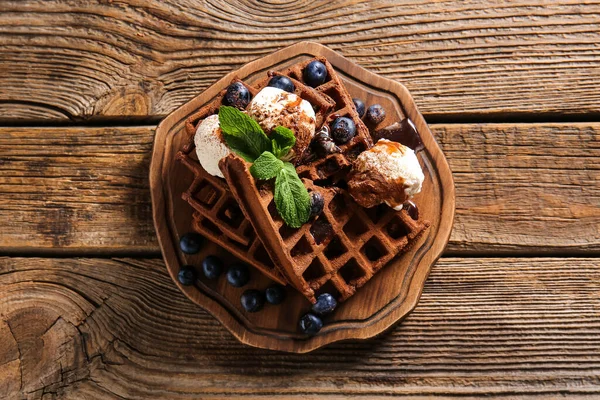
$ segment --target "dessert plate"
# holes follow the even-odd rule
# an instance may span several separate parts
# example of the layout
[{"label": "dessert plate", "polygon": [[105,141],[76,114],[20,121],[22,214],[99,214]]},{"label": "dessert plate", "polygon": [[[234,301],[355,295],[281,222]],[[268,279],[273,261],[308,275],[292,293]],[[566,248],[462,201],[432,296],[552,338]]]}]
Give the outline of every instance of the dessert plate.
[{"label": "dessert plate", "polygon": [[[406,88],[399,83],[374,74],[355,64],[327,47],[311,42],[301,42],[249,63],[222,78],[201,94],[173,112],[157,127],[150,170],[150,181],[154,222],[166,266],[175,283],[186,296],[209,312],[243,343],[257,347],[298,353],[307,352],[340,340],[369,338],[381,333],[402,319],[416,306],[429,272],[448,242],[454,218],[455,194],[451,172],[444,156]],[[219,255],[227,264],[234,261],[232,254],[207,240],[199,254],[187,255],[181,252],[178,245],[180,237],[191,230],[193,209],[180,197],[193,179],[192,173],[174,158],[185,142],[185,121],[192,114],[210,101],[236,77],[248,82],[263,78],[268,70],[278,70],[316,56],[325,56],[341,77],[351,95],[361,99],[368,105],[378,103],[387,111],[386,123],[391,124],[408,117],[415,123],[424,144],[424,149],[418,153],[425,177],[422,192],[413,198],[421,214],[432,224],[411,250],[395,258],[379,272],[349,300],[339,305],[335,312],[326,318],[324,328],[316,336],[308,336],[299,332],[297,326],[298,319],[309,310],[310,304],[301,294],[288,287],[286,301],[276,306],[267,304],[263,310],[250,314],[241,307],[240,297],[245,289],[265,289],[272,281],[257,270],[251,270],[252,278],[249,284],[242,288],[233,288],[222,278],[213,282],[199,278],[193,286],[182,286],[176,277],[182,265],[199,265],[202,259],[209,254]]]}]

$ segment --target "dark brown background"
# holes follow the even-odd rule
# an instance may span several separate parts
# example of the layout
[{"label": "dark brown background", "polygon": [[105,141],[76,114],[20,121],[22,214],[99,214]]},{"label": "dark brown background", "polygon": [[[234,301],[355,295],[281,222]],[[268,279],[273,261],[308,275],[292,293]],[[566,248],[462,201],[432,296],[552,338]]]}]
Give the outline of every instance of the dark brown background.
[{"label": "dark brown background", "polygon": [[[53,1],[3,1],[0,5],[0,252],[0,397],[11,399],[189,398],[246,396],[301,397],[404,396],[408,398],[444,397],[541,398],[598,398],[600,394],[600,98],[600,1],[405,1],[399,2],[251,1]],[[444,150],[455,176],[458,215],[446,255],[435,265],[417,309],[397,328],[375,340],[337,344],[304,356],[258,350],[241,345],[210,316],[179,294],[162,264],[152,224],[147,175],[155,125],[163,117],[239,65],[302,39],[321,42],[363,66],[407,85]]]}]

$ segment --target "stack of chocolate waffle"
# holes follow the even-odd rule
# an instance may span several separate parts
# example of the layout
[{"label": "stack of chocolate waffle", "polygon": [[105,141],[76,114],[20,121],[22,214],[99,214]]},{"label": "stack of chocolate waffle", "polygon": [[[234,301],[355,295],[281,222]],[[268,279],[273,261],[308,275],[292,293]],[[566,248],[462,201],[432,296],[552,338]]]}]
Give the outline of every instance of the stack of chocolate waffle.
[{"label": "stack of chocolate waffle", "polygon": [[297,172],[309,192],[314,191],[321,193],[325,201],[323,213],[297,229],[288,228],[279,216],[275,206],[272,183],[255,181],[249,171],[250,164],[233,154],[221,160],[220,167],[227,181],[209,175],[204,171],[195,157],[193,137],[198,124],[203,118],[216,113],[223,100],[224,92],[188,120],[185,126],[190,139],[178,156],[195,174],[195,180],[182,197],[197,211],[194,215],[194,228],[277,281],[286,280],[313,303],[317,293],[328,292],[341,301],[348,299],[380,269],[398,254],[409,249],[430,224],[426,221],[412,218],[405,210],[398,212],[385,205],[368,209],[361,208],[345,190],[345,178],[358,154],[372,146],[372,140],[368,130],[353,107],[352,99],[330,64],[324,58],[316,58],[326,66],[328,78],[323,84],[312,89],[303,82],[303,70],[313,59],[292,66],[283,71],[269,73],[267,77],[253,86],[245,85],[253,96],[268,83],[271,76],[281,74],[293,80],[296,94],[312,104],[316,112],[316,126],[328,125],[338,117],[349,117],[356,125],[356,135],[345,144],[339,146],[340,151],[320,157],[309,149],[296,157]]}]

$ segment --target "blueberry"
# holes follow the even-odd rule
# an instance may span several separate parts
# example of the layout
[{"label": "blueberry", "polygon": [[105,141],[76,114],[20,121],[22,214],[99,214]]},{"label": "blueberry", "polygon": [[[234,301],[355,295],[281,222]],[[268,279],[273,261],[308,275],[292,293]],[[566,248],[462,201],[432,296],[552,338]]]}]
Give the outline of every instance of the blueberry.
[{"label": "blueberry", "polygon": [[221,274],[223,270],[223,262],[217,257],[213,255],[208,255],[202,262],[202,269],[205,276],[209,279],[214,280],[218,278]]},{"label": "blueberry", "polygon": [[310,86],[314,88],[324,83],[327,77],[327,71],[326,66],[321,62],[316,60],[309,63],[305,68],[303,72],[303,77],[305,82]]},{"label": "blueberry", "polygon": [[249,289],[244,292],[241,296],[241,303],[244,309],[249,312],[256,312],[262,309],[264,305],[265,301],[265,297],[261,291],[253,289]]},{"label": "blueberry", "polygon": [[181,284],[187,286],[192,285],[195,281],[197,277],[196,271],[194,267],[187,265],[188,266],[183,266],[180,270],[178,274],[178,279]]},{"label": "blueberry", "polygon": [[274,75],[270,80],[267,86],[275,87],[288,92],[293,93],[295,89],[295,87],[293,83],[290,79],[285,76],[279,75]]},{"label": "blueberry", "polygon": [[274,284],[266,289],[265,293],[266,297],[266,301],[271,304],[276,305],[281,304],[284,300],[286,296],[286,292],[284,286],[278,284]]},{"label": "blueberry", "polygon": [[247,88],[240,82],[236,82],[229,85],[229,86],[224,97],[224,104],[226,105],[235,107],[241,110],[245,109],[249,103],[251,99],[251,95]]},{"label": "blueberry", "polygon": [[375,104],[370,106],[367,110],[366,115],[367,120],[373,124],[378,124],[382,122],[385,118],[386,114],[384,109],[381,105],[377,104]]},{"label": "blueberry", "polygon": [[311,335],[315,334],[322,328],[323,324],[322,320],[317,316],[311,313],[307,313],[300,319],[299,323],[299,327],[302,332]]},{"label": "blueberry", "polygon": [[324,315],[333,312],[337,305],[337,301],[331,294],[327,293],[323,293],[317,297],[317,301],[312,307],[312,311],[320,315]]},{"label": "blueberry", "polygon": [[321,193],[319,192],[314,191],[310,193],[310,211],[311,217],[320,215],[323,210],[324,206],[324,199]]},{"label": "blueberry", "polygon": [[352,119],[345,117],[339,117],[333,122],[332,127],[332,133],[331,135],[337,144],[343,144],[349,141],[355,136],[356,132],[356,127]]},{"label": "blueberry", "polygon": [[365,113],[366,109],[365,105],[363,101],[357,98],[353,98],[352,101],[353,99],[354,106],[360,118],[364,118],[363,117]]},{"label": "blueberry", "polygon": [[249,270],[247,266],[243,264],[234,264],[229,267],[227,274],[227,280],[232,286],[237,287],[241,287],[245,285],[249,282],[250,278],[250,274]]},{"label": "blueberry", "polygon": [[195,254],[200,251],[203,240],[202,236],[194,232],[189,232],[182,236],[180,240],[180,247],[183,252],[187,254]]}]

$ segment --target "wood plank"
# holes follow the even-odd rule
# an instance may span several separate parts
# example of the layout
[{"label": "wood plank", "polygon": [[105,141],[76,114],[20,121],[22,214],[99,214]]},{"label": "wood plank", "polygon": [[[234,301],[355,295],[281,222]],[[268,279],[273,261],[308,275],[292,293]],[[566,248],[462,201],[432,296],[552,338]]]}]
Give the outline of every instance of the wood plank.
[{"label": "wood plank", "polygon": [[220,77],[247,62],[301,40],[313,40],[329,46],[370,70],[400,81],[409,88],[422,112],[438,120],[463,118],[467,115],[481,120],[507,113],[527,115],[531,113],[599,114],[599,94],[596,89],[600,74],[600,24],[600,5],[599,1],[561,0],[547,2],[524,0],[517,2],[474,0],[468,2],[408,0],[401,5],[388,1],[359,3],[355,2],[306,1],[289,3],[248,1],[226,4],[222,2],[138,1],[91,1],[77,4],[53,0],[3,1],[0,7],[0,75],[0,118],[4,120],[60,120],[131,116],[164,116],[203,90]]},{"label": "wood plank", "polygon": [[94,252],[114,252],[124,248],[128,251],[157,252],[158,247],[152,222],[151,205],[148,183],[148,174],[153,138],[152,127],[133,128],[0,128],[0,219],[4,228],[1,237],[1,249],[27,252],[54,249],[85,249]]},{"label": "wood plank", "polygon": [[598,398],[600,394],[600,272],[597,258],[535,258],[479,259],[443,258],[435,265],[416,310],[400,325],[378,339],[336,344],[307,355],[293,355],[255,349],[241,345],[211,317],[185,298],[170,280],[161,260],[4,258],[0,260],[0,361],[0,384],[9,398],[166,398],[188,399],[201,397],[262,396],[276,398],[368,395],[375,397],[395,395],[421,399],[430,396],[450,398],[460,395],[472,398],[518,398],[527,395],[549,398],[571,395],[576,398]]},{"label": "wood plank", "polygon": [[452,253],[484,253],[489,251],[528,254],[532,252],[545,253],[562,252],[566,253],[597,252],[600,248],[600,124],[581,123],[577,124],[485,124],[463,125],[433,125],[433,130],[450,164],[455,181],[457,209],[454,228],[448,250]]},{"label": "wood plank", "polygon": [[[450,163],[456,184],[457,208],[455,223],[448,250],[452,254],[499,252],[512,253],[591,253],[600,250],[600,125],[596,123],[570,124],[436,124],[431,126]],[[151,252],[159,254],[153,226],[147,176],[153,136],[152,127],[128,127],[124,128],[0,128],[0,224],[4,227],[0,240],[0,252],[65,251],[78,254]]]}]

